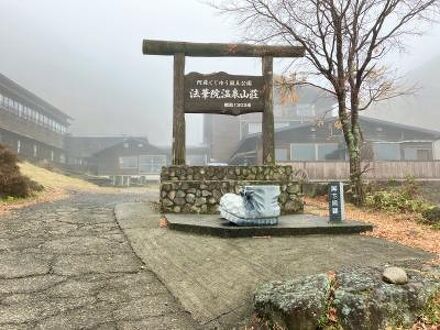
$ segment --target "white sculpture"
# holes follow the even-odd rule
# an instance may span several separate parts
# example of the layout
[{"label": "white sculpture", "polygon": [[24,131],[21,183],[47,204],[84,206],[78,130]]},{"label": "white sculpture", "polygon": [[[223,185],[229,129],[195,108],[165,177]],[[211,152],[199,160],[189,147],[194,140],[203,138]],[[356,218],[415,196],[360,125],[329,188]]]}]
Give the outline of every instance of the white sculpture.
[{"label": "white sculpture", "polygon": [[224,218],[238,225],[243,226],[247,225],[252,226],[275,225],[278,223],[278,217],[280,214],[280,208],[278,204],[278,197],[280,194],[280,190],[279,186],[271,185],[260,185],[256,186],[244,186],[241,190],[239,195],[228,193],[223,196],[220,200],[220,205],[219,209],[222,218]]}]

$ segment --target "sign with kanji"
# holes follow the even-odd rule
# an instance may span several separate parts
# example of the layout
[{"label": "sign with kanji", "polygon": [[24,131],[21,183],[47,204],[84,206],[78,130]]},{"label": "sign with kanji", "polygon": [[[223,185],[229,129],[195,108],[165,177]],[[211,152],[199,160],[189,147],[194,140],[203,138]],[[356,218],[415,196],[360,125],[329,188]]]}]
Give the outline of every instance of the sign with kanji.
[{"label": "sign with kanji", "polygon": [[328,198],[329,202],[329,214],[330,222],[340,222],[345,220],[344,196],[343,184],[342,182],[329,182],[329,194]]},{"label": "sign with kanji", "polygon": [[224,72],[220,72],[206,75],[193,72],[185,76],[184,100],[186,113],[212,113],[233,115],[237,115],[254,112],[264,112],[264,80],[262,76],[246,76],[230,75]]}]

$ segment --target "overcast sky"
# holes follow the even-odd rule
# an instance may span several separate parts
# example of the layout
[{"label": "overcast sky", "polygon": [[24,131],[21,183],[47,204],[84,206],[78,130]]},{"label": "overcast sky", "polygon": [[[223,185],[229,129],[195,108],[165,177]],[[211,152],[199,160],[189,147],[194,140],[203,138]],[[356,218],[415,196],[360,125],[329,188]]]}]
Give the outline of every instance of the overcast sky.
[{"label": "overcast sky", "polygon": [[[217,14],[212,8],[197,0],[0,0],[0,72],[54,105],[74,118],[71,133],[78,135],[147,135],[152,143],[163,145],[169,144],[171,139],[172,107],[172,57],[142,56],[141,46],[143,38],[206,42],[223,42],[240,41],[243,35],[230,20]],[[440,54],[440,27],[436,26],[426,35],[411,42],[412,53],[395,58],[401,67],[410,70]],[[211,72],[222,70],[230,73],[259,74],[260,62],[255,59],[191,59],[187,60],[187,71]],[[190,144],[201,143],[201,126],[200,115],[195,119],[189,115],[187,127]]]}]

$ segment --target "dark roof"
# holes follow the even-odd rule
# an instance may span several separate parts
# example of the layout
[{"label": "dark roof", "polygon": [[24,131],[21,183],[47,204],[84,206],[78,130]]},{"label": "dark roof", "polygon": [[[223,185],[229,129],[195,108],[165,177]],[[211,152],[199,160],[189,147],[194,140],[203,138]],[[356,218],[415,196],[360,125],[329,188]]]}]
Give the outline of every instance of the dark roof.
[{"label": "dark roof", "polygon": [[47,114],[51,115],[57,119],[61,120],[68,124],[68,120],[74,119],[68,115],[49,103],[39,97],[33,93],[16,83],[12,80],[0,73],[0,87],[12,94],[18,99],[24,102],[28,103],[28,105],[46,113]]},{"label": "dark roof", "polygon": [[[95,137],[88,137],[66,136],[65,144],[68,155],[76,157],[87,158],[98,152],[120,143],[125,141],[131,137],[119,136]],[[141,139],[147,143],[148,143],[148,139],[145,137],[135,137],[133,138]]]},{"label": "dark roof", "polygon": [[[102,149],[93,154],[93,156],[98,156],[110,152],[119,148],[123,148],[120,146],[127,143],[132,147],[136,145],[135,153],[137,153],[141,150],[144,152],[154,152],[160,154],[166,154],[167,152],[163,149],[150,144],[147,138],[139,137],[128,137],[121,141],[115,144]],[[131,153],[135,150],[129,148],[129,153]]]},{"label": "dark roof", "polygon": [[422,133],[430,135],[432,135],[433,138],[440,139],[440,131],[435,130],[431,129],[428,129],[416,126],[412,126],[395,122],[391,121],[387,121],[370,117],[367,117],[363,116],[359,118],[361,122],[363,122],[382,125],[395,127],[398,128]]}]

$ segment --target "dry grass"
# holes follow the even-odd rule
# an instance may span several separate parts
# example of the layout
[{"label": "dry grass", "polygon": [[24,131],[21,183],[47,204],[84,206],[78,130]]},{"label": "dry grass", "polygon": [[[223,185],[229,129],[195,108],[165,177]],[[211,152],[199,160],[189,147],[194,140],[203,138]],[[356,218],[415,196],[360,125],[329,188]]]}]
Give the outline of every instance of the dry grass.
[{"label": "dry grass", "polygon": [[7,212],[11,210],[29,206],[45,202],[51,202],[69,197],[68,190],[77,190],[98,191],[103,189],[91,183],[76,178],[72,178],[25,162],[20,164],[20,171],[25,175],[44,186],[45,189],[42,192],[36,193],[31,197],[23,199],[17,198],[11,198],[6,200],[0,201],[0,214]]},{"label": "dry grass", "polygon": [[[410,213],[400,214],[392,214],[381,211],[371,210],[358,208],[348,204],[346,207],[346,218],[370,223],[374,225],[374,230],[363,235],[371,236],[384,239],[402,244],[411,247],[431,252],[437,254],[437,259],[433,261],[440,264],[440,231],[434,229],[429,226],[419,222],[420,218],[417,214]],[[325,198],[305,198],[306,205],[305,212],[323,216],[328,216],[328,204]]]},{"label": "dry grass", "polygon": [[67,176],[26,162],[19,164],[21,172],[28,177],[44,186],[45,189],[42,192],[34,194],[32,197],[24,199],[11,199],[0,201],[0,214],[11,210],[45,202],[51,202],[66,198],[69,196],[69,191],[85,191],[95,193],[104,193],[108,194],[117,193],[125,193],[129,192],[137,193],[157,191],[159,188],[158,184],[151,184],[145,187],[133,188],[129,190],[125,188],[101,187],[86,181],[80,179]]},{"label": "dry grass", "polygon": [[99,187],[93,184],[83,180],[66,176],[25,162],[20,164],[19,165],[20,169],[23,174],[42,185],[46,188],[65,189],[83,189],[90,190],[99,189]]}]

